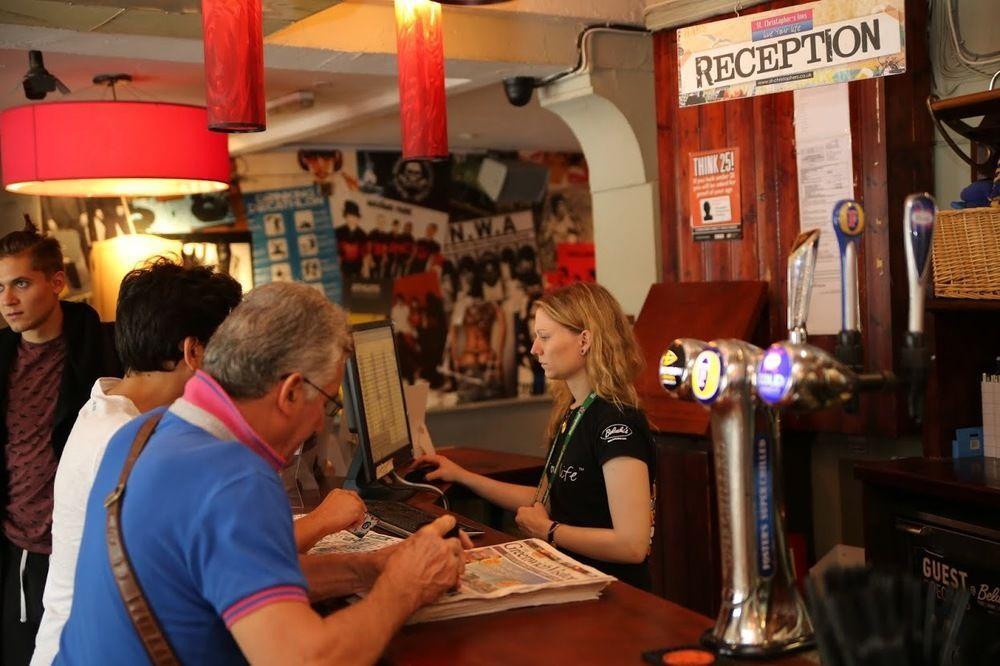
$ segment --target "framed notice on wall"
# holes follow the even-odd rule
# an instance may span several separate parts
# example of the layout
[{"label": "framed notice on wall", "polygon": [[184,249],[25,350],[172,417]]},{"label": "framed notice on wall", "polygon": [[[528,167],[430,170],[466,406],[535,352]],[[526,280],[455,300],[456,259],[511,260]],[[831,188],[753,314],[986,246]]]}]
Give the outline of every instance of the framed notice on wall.
[{"label": "framed notice on wall", "polygon": [[691,227],[695,240],[717,240],[741,238],[741,218],[739,149],[735,146],[715,150],[690,153],[689,203]]}]

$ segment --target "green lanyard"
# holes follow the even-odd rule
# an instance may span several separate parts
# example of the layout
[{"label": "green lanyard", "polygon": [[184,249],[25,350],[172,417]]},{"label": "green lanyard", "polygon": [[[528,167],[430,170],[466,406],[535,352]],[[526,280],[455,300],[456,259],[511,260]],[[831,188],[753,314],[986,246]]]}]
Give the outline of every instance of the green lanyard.
[{"label": "green lanyard", "polygon": [[[560,450],[553,471],[549,473],[551,460],[560,438],[558,432],[555,437],[546,462],[542,477],[536,490],[534,501],[547,505],[552,483],[558,472],[568,445],[587,408],[593,403],[597,396],[596,392],[591,392],[584,400],[567,431],[565,421],[562,428],[563,434]],[[543,492],[542,483],[547,481]]]}]

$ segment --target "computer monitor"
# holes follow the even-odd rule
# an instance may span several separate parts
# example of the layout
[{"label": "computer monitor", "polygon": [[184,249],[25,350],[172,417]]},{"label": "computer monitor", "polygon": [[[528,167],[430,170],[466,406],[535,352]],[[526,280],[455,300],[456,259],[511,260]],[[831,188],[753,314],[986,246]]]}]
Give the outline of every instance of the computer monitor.
[{"label": "computer monitor", "polygon": [[352,333],[354,351],[348,360],[344,379],[345,409],[349,429],[357,434],[358,446],[344,486],[369,497],[383,494],[377,481],[412,461],[412,444],[392,321],[380,321],[354,326]]}]

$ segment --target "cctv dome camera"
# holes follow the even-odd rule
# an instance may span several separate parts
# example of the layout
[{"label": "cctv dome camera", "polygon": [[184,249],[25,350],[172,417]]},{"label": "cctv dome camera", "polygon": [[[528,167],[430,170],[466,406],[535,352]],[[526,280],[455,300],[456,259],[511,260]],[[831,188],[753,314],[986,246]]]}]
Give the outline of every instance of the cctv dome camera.
[{"label": "cctv dome camera", "polygon": [[533,77],[521,76],[507,78],[503,80],[504,88],[506,96],[510,104],[520,107],[524,106],[530,102],[536,81]]}]

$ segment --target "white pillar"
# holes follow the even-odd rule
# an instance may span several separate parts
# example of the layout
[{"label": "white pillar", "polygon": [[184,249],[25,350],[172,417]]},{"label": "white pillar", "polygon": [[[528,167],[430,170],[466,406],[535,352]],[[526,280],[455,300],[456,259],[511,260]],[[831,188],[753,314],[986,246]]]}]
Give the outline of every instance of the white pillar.
[{"label": "white pillar", "polygon": [[[658,282],[662,274],[660,234],[655,100],[651,36],[598,35],[594,37],[593,65],[590,70],[560,80],[538,91],[541,105],[560,116],[570,127],[580,143],[588,164],[592,197],[597,279],[614,294],[628,314],[637,315],[651,284]],[[602,58],[602,51],[595,48],[601,44],[615,47]],[[601,66],[608,60],[613,60],[612,66]]]}]

